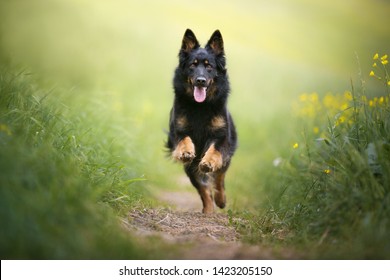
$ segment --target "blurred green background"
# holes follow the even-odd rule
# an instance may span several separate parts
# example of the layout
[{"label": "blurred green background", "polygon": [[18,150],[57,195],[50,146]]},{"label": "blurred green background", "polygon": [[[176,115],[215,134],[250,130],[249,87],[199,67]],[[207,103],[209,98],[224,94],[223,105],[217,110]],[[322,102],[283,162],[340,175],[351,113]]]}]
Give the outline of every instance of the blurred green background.
[{"label": "blurred green background", "polygon": [[[130,171],[129,177],[148,179],[136,184],[137,188],[146,188],[150,194],[161,189],[177,188],[177,178],[183,175],[182,167],[167,160],[163,146],[168,126],[168,115],[173,101],[172,78],[182,37],[186,28],[192,29],[201,43],[206,43],[213,31],[218,28],[223,36],[232,91],[228,102],[239,132],[239,147],[227,177],[228,208],[253,208],[262,206],[260,197],[265,197],[264,186],[270,182],[264,179],[264,173],[273,168],[272,161],[277,157],[287,155],[295,137],[301,131],[295,131],[290,112],[292,103],[304,92],[343,92],[350,89],[351,78],[356,85],[368,77],[374,53],[387,53],[390,47],[390,2],[382,0],[317,1],[299,0],[187,1],[141,1],[123,0],[107,1],[73,0],[0,0],[0,62],[3,67],[26,69],[43,89],[42,96],[48,94],[62,105],[65,113],[80,122],[80,131],[95,130],[99,131],[87,141],[97,141],[107,146],[107,153],[113,157],[120,157]],[[376,84],[367,79],[364,86],[382,92]],[[119,144],[117,150],[110,150],[114,142]]]},{"label": "blurred green background", "polygon": [[229,193],[239,189],[236,200],[247,202],[249,192],[258,191],[262,184],[262,169],[272,166],[272,160],[283,154],[283,148],[289,148],[294,135],[290,115],[291,104],[303,92],[342,92],[350,87],[350,78],[360,85],[359,71],[363,78],[368,76],[373,53],[385,53],[390,47],[389,34],[390,28],[389,19],[390,3],[381,0],[331,1],[288,0],[270,1],[134,1],[43,0],[27,1],[19,0],[2,1],[1,6],[1,56],[4,63],[27,69],[46,89],[61,88],[63,93],[57,98],[82,116],[87,111],[88,117],[83,121],[87,127],[105,124],[112,136],[128,143],[122,155],[135,158],[134,169],[135,176],[144,176],[149,180],[148,184],[161,188],[173,186],[182,169],[166,160],[163,149],[168,121],[168,115],[173,99],[172,78],[182,37],[186,28],[191,28],[204,45],[215,29],[220,29],[224,38],[232,92],[229,105],[237,124],[239,135],[239,148],[232,165],[227,184]]}]

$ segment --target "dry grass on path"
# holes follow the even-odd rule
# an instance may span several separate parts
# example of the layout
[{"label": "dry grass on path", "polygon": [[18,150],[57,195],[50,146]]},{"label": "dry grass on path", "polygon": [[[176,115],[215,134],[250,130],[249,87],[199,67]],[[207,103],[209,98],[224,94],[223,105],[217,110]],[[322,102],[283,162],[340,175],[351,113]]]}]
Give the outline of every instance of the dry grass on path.
[{"label": "dry grass on path", "polygon": [[232,224],[236,222],[243,224],[247,222],[233,217],[233,223],[229,220],[229,216],[224,213],[215,213],[210,215],[206,215],[200,212],[200,200],[196,193],[182,192],[170,192],[162,193],[158,196],[170,206],[163,208],[141,209],[132,210],[128,215],[128,218],[123,221],[124,226],[134,234],[142,242],[147,242],[151,238],[156,237],[173,250],[167,250],[166,258],[171,259],[277,259],[281,258],[286,259],[297,258],[296,254],[289,250],[276,250],[273,248],[267,248],[256,245],[245,244],[241,241],[242,237]]}]

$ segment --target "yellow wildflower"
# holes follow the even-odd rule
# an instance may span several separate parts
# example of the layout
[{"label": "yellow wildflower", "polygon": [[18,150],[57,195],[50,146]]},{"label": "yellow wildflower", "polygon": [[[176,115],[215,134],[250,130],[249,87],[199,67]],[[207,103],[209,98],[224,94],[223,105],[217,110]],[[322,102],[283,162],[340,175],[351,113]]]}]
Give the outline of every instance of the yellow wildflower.
[{"label": "yellow wildflower", "polygon": [[375,76],[374,70],[373,72],[372,70],[369,74],[369,76]]},{"label": "yellow wildflower", "polygon": [[297,149],[299,146],[299,144],[298,143],[294,143],[293,145],[293,149]]},{"label": "yellow wildflower", "polygon": [[307,100],[307,95],[305,92],[303,95],[302,93],[299,97],[299,100],[302,102],[306,102]]},{"label": "yellow wildflower", "polygon": [[316,125],[313,129],[313,133],[316,134],[320,133],[319,132],[319,129]]},{"label": "yellow wildflower", "polygon": [[387,85],[389,85],[390,87],[390,79],[387,83]]},{"label": "yellow wildflower", "polygon": [[323,102],[323,105],[327,108],[333,108],[335,103],[335,99],[331,93],[327,93],[323,99],[322,104]]},{"label": "yellow wildflower", "polygon": [[375,60],[377,60],[379,56],[379,55],[380,54],[376,53],[373,58]]},{"label": "yellow wildflower", "polygon": [[384,102],[384,98],[382,95],[379,99],[379,105],[382,105]]},{"label": "yellow wildflower", "polygon": [[345,110],[349,108],[349,103],[344,103],[340,105],[340,110],[344,111]]},{"label": "yellow wildflower", "polygon": [[301,94],[299,97],[299,98],[301,102],[305,102],[307,99],[307,94]]},{"label": "yellow wildflower", "polygon": [[387,65],[388,64],[388,60],[383,60],[381,62],[383,65]]},{"label": "yellow wildflower", "polygon": [[347,90],[344,94],[344,98],[348,101],[352,101],[353,99],[352,93],[348,91]]},{"label": "yellow wildflower", "polygon": [[337,126],[345,122],[346,121],[346,117],[344,116],[340,116],[336,121],[335,125]]},{"label": "yellow wildflower", "polygon": [[387,60],[388,56],[389,55],[383,55],[381,58],[382,61]]},{"label": "yellow wildflower", "polygon": [[326,174],[330,174],[331,172],[331,170],[329,169],[325,169],[324,172]]},{"label": "yellow wildflower", "polygon": [[310,96],[310,101],[313,103],[317,103],[318,101],[318,94],[314,92],[314,94],[313,92]]},{"label": "yellow wildflower", "polygon": [[377,62],[373,63],[372,67],[377,67],[377,63],[375,63]]}]

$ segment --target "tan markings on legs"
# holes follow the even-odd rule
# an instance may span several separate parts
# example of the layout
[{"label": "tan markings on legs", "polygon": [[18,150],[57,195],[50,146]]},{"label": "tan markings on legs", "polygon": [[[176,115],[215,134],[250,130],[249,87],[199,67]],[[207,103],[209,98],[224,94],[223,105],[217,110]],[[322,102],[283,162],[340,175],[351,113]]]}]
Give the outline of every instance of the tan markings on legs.
[{"label": "tan markings on legs", "polygon": [[220,169],[223,165],[223,161],[222,154],[217,150],[215,148],[214,144],[212,144],[206,152],[199,165],[199,169],[203,172],[207,173],[210,172],[214,172]]},{"label": "tan markings on legs", "polygon": [[190,137],[187,136],[182,140],[179,142],[172,154],[172,157],[176,160],[180,161],[184,163],[192,161],[195,156],[195,147]]},{"label": "tan markings on legs", "polygon": [[225,173],[217,173],[215,176],[215,186],[214,199],[217,206],[222,209],[226,206],[226,199],[224,181],[225,177]]},{"label": "tan markings on legs", "polygon": [[226,123],[223,117],[221,116],[217,116],[213,118],[211,122],[211,127],[213,130],[217,130],[225,127],[226,125]]},{"label": "tan markings on legs", "polygon": [[199,193],[201,197],[201,199],[203,203],[203,208],[202,212],[206,214],[210,214],[213,213],[214,209],[214,204],[210,187],[208,185],[204,185],[202,184],[198,190]]}]

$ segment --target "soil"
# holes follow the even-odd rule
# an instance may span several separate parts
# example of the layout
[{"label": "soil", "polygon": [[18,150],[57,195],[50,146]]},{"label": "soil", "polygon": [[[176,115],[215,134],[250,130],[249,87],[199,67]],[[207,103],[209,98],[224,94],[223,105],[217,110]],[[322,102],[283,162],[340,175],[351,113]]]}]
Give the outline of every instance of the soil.
[{"label": "soil", "polygon": [[[123,225],[130,231],[141,239],[156,237],[160,239],[164,244],[175,249],[167,251],[167,258],[172,259],[266,259],[293,259],[298,257],[291,250],[277,250],[260,246],[242,243],[242,237],[233,226],[229,222],[229,216],[225,213],[218,213],[217,209],[214,214],[208,215],[201,213],[202,204],[200,198],[194,189],[185,182],[181,191],[173,192],[163,192],[159,194],[159,200],[165,202],[167,206],[158,208],[148,209],[135,209],[130,212],[127,219],[123,221]],[[235,222],[245,223],[245,221],[232,220]],[[185,181],[185,178],[181,178],[180,181]]]}]

